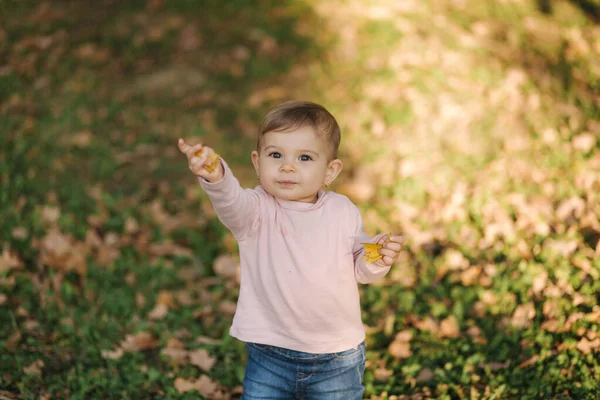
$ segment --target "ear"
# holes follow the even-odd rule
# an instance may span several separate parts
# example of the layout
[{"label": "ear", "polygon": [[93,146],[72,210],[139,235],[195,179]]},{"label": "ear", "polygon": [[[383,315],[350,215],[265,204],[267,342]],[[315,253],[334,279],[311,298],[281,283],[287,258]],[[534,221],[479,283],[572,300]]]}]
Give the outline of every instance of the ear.
[{"label": "ear", "polygon": [[337,177],[343,169],[343,165],[342,161],[338,159],[334,159],[328,163],[327,169],[325,177],[325,183],[331,184]]},{"label": "ear", "polygon": [[259,166],[259,155],[257,151],[252,151],[251,156],[253,165],[258,176],[260,174],[259,171],[260,167]]}]

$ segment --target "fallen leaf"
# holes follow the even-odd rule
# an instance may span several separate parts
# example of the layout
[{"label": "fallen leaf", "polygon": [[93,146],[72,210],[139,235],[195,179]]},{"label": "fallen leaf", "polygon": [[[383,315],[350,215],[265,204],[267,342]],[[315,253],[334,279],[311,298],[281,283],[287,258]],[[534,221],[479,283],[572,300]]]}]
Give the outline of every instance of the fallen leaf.
[{"label": "fallen leaf", "polygon": [[590,340],[585,337],[584,337],[577,343],[576,347],[580,352],[586,355],[590,354],[594,351],[596,351],[600,350],[600,338],[597,338],[593,340]]},{"label": "fallen leaf", "polygon": [[415,325],[416,328],[423,331],[427,331],[433,333],[437,333],[437,332],[439,328],[436,322],[432,319],[428,317],[424,319],[416,322]]},{"label": "fallen leaf", "polygon": [[7,246],[3,248],[2,253],[0,257],[0,273],[3,273],[12,269],[20,268],[23,264],[22,262],[16,253],[10,251]]},{"label": "fallen leaf", "polygon": [[14,227],[12,231],[12,236],[13,238],[23,240],[27,238],[29,234],[28,230],[26,228],[22,227]]},{"label": "fallen leaf", "polygon": [[197,366],[208,373],[212,368],[216,362],[216,358],[210,355],[208,351],[204,349],[197,349],[189,352],[190,363]]},{"label": "fallen leaf", "polygon": [[186,364],[188,360],[188,353],[185,349],[177,348],[173,348],[167,347],[161,350],[160,354],[166,356],[174,362],[175,364],[182,365]]},{"label": "fallen leaf", "polygon": [[117,359],[121,358],[124,353],[124,351],[122,348],[118,347],[117,349],[113,350],[102,350],[101,353],[102,357],[106,359]]},{"label": "fallen leaf", "polygon": [[530,358],[519,364],[518,368],[523,368],[527,367],[536,363],[539,357],[538,355],[535,355]]},{"label": "fallen leaf", "polygon": [[380,367],[375,370],[374,375],[374,379],[379,382],[387,382],[392,375],[393,374],[393,370],[389,370],[383,367]]},{"label": "fallen leaf", "polygon": [[432,371],[428,368],[423,368],[419,373],[416,378],[417,383],[418,382],[422,382],[431,381],[434,377],[434,375]]},{"label": "fallen leaf", "polygon": [[194,390],[198,391],[201,394],[206,396],[214,394],[217,389],[217,384],[208,377],[206,375],[202,375],[198,380],[187,380],[183,378],[176,378],[174,384],[175,388],[179,393],[183,393]]},{"label": "fallen leaf", "polygon": [[597,140],[595,136],[590,133],[585,133],[578,135],[573,138],[573,147],[577,150],[583,153],[587,153],[591,151],[596,145]]},{"label": "fallen leaf", "polygon": [[394,358],[399,359],[404,359],[409,358],[412,354],[410,343],[408,342],[393,341],[388,347],[389,352]]},{"label": "fallen leaf", "polygon": [[513,326],[517,328],[526,328],[530,326],[532,320],[536,317],[536,312],[533,303],[527,303],[529,304],[524,304],[517,306],[511,320]]},{"label": "fallen leaf", "polygon": [[453,316],[449,316],[449,317],[441,321],[440,326],[440,332],[443,337],[451,338],[455,338],[459,336],[460,332],[460,328],[456,319],[457,318]]},{"label": "fallen leaf", "polygon": [[200,344],[207,344],[216,345],[220,344],[220,340],[210,338],[210,337],[203,336],[199,336],[195,338],[195,343]]},{"label": "fallen leaf", "polygon": [[44,366],[44,362],[41,360],[37,360],[28,366],[23,368],[23,372],[27,375],[33,375],[31,374],[40,375],[41,371]]},{"label": "fallen leaf", "polygon": [[232,301],[225,300],[220,302],[219,306],[219,310],[224,313],[227,314],[233,315],[236,311],[237,305],[236,303]]},{"label": "fallen leaf", "polygon": [[238,257],[228,254],[222,254],[216,258],[213,264],[213,269],[218,275],[230,278],[236,278],[239,276],[240,266]]},{"label": "fallen leaf", "polygon": [[125,339],[121,344],[121,348],[127,352],[134,352],[146,350],[155,348],[158,344],[158,340],[153,337],[150,333],[144,332],[139,332],[133,335],[127,335]]},{"label": "fallen leaf", "polygon": [[46,205],[42,207],[42,220],[49,225],[55,225],[58,220],[60,216],[60,209],[57,207]]},{"label": "fallen leaf", "polygon": [[170,308],[175,308],[176,304],[173,293],[169,291],[163,290],[162,289],[159,293],[156,301],[157,305],[164,305]]},{"label": "fallen leaf", "polygon": [[164,304],[157,304],[148,314],[148,318],[152,320],[161,320],[165,318],[168,313],[169,307]]}]

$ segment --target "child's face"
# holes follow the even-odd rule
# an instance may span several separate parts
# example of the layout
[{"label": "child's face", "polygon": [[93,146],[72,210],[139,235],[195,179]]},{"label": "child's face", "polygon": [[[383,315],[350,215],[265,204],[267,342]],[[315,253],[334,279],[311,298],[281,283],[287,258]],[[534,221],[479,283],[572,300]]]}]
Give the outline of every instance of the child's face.
[{"label": "child's face", "polygon": [[292,131],[280,132],[273,131],[264,134],[261,140],[260,152],[252,151],[252,160],[256,170],[260,177],[260,183],[268,193],[279,199],[304,202],[315,202],[317,198],[317,193],[326,182],[331,183],[343,168],[340,160],[329,160],[329,149],[327,143],[317,137],[312,127],[305,126]]}]

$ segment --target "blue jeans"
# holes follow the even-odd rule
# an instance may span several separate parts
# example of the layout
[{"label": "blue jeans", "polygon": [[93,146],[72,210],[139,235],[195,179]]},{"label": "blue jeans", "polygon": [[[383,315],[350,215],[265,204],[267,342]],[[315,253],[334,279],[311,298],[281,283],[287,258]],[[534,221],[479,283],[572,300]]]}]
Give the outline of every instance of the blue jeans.
[{"label": "blue jeans", "polygon": [[297,399],[332,400],[336,399],[351,400],[361,400],[365,388],[362,384],[365,364],[365,345],[363,341],[357,348],[337,353],[315,354],[296,351],[273,346],[253,343],[247,343],[248,359],[243,385],[242,400],[263,399]]}]

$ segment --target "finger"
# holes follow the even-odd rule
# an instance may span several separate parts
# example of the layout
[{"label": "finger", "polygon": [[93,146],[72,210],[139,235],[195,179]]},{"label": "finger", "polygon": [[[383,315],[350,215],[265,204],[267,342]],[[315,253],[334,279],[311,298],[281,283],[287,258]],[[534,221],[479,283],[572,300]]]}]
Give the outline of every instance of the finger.
[{"label": "finger", "polygon": [[390,250],[385,248],[381,248],[380,250],[379,248],[379,254],[393,258],[396,258],[398,254],[396,251]]},{"label": "finger", "polygon": [[398,252],[396,251],[400,251],[402,248],[402,244],[395,242],[387,242],[383,244],[383,248],[389,249]]},{"label": "finger", "polygon": [[180,138],[178,141],[178,146],[181,152],[185,154],[187,154],[187,152],[191,146],[190,146],[184,142],[184,140]]},{"label": "finger", "polygon": [[376,243],[379,244],[384,244],[386,242],[389,235],[385,234],[383,235],[378,239]]},{"label": "finger", "polygon": [[389,241],[392,242],[398,243],[402,245],[405,241],[405,239],[403,236],[399,235],[389,236]]},{"label": "finger", "polygon": [[385,265],[390,266],[394,263],[395,259],[391,257],[387,256],[385,256],[381,259]]},{"label": "finger", "polygon": [[[191,159],[193,157],[198,157],[200,156],[195,155],[203,149],[203,145],[201,144],[195,144],[197,145],[190,146],[186,152],[187,156]],[[199,157],[201,157],[205,154],[203,154]]]},{"label": "finger", "polygon": [[203,166],[206,159],[206,156],[204,155],[201,157],[193,156],[190,160],[189,165],[194,169],[198,168],[202,166]]}]

